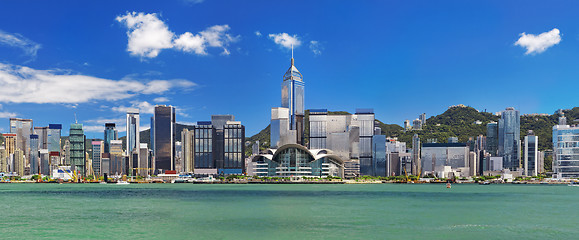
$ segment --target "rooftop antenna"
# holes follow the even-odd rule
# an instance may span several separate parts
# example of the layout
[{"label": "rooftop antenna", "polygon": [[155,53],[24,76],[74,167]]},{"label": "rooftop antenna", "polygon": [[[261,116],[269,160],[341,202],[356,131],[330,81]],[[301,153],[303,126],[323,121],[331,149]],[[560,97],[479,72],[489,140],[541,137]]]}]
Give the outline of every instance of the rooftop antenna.
[{"label": "rooftop antenna", "polygon": [[291,55],[292,53],[291,58],[291,65],[293,66],[294,65],[293,50],[293,42],[291,45]]},{"label": "rooftop antenna", "polygon": [[74,113],[75,120],[75,124],[78,124],[76,113]]}]

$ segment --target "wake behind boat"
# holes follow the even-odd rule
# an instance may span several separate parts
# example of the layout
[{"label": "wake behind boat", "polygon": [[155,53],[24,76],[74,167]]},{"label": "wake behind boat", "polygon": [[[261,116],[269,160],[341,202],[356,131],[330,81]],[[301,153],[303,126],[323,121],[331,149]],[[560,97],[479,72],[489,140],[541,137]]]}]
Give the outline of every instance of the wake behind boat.
[{"label": "wake behind boat", "polygon": [[130,183],[129,182],[120,180],[119,182],[118,180],[116,184],[119,185],[129,185]]}]

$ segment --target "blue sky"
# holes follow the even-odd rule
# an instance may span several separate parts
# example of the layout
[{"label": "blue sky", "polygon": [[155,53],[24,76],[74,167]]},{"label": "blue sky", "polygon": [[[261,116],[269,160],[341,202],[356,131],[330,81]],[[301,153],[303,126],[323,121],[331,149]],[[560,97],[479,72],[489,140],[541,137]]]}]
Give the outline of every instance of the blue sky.
[{"label": "blue sky", "polygon": [[441,113],[450,105],[463,104],[494,113],[512,105],[523,113],[553,113],[556,109],[576,107],[579,70],[579,3],[574,1],[269,1],[174,0],[168,1],[0,1],[0,124],[1,131],[8,131],[8,117],[33,118],[35,127],[61,122],[66,130],[76,114],[79,122],[84,124],[89,138],[102,138],[103,122],[114,121],[123,130],[126,107],[138,107],[142,110],[141,126],[148,128],[151,109],[156,104],[170,104],[178,109],[177,122],[188,123],[210,119],[211,114],[232,114],[246,126],[246,135],[251,136],[269,124],[270,108],[279,106],[281,78],[289,66],[291,54],[290,46],[293,42],[296,66],[304,76],[306,87],[306,109],[323,108],[353,112],[357,108],[375,108],[376,118],[388,123],[402,124],[405,119],[413,119],[423,112],[429,116]]}]

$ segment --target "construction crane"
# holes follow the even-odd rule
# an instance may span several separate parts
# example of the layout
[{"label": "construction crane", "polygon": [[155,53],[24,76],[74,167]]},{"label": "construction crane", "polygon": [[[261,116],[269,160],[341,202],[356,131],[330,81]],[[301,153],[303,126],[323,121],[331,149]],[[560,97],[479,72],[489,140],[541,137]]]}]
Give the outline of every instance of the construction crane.
[{"label": "construction crane", "polygon": [[68,175],[71,178],[72,182],[76,182],[76,180],[77,178],[75,173],[71,171],[72,173],[72,174],[70,173],[65,169],[61,166],[58,166],[58,168]]}]

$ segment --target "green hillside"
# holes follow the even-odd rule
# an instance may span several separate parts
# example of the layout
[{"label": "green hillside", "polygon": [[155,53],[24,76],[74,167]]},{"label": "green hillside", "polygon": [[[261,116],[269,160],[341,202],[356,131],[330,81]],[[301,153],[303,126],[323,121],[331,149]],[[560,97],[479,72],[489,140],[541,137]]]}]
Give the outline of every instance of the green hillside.
[{"label": "green hillside", "polygon": [[[471,107],[457,107],[448,108],[444,113],[428,118],[427,123],[422,130],[416,130],[404,132],[402,127],[396,124],[386,124],[376,119],[379,126],[382,130],[382,134],[391,137],[397,137],[399,141],[406,142],[408,147],[412,147],[412,136],[417,133],[423,143],[428,139],[435,139],[439,142],[447,142],[449,137],[458,137],[460,142],[467,142],[470,137],[476,138],[479,134],[486,136],[486,124],[490,122],[498,122],[499,116],[486,112],[480,112]],[[539,147],[540,151],[552,149],[552,128],[558,121],[558,114],[554,114],[548,115],[529,115],[521,116],[521,142],[527,134],[528,130],[532,130],[539,138]],[[246,140],[252,142],[259,139],[262,144],[261,149],[269,148],[270,130],[268,126],[257,134]],[[564,111],[568,124],[578,124],[575,120],[579,121],[579,107]],[[306,143],[309,131],[309,111],[306,111],[305,118],[305,127]],[[330,115],[335,114],[351,114],[347,112],[329,112]]]}]

